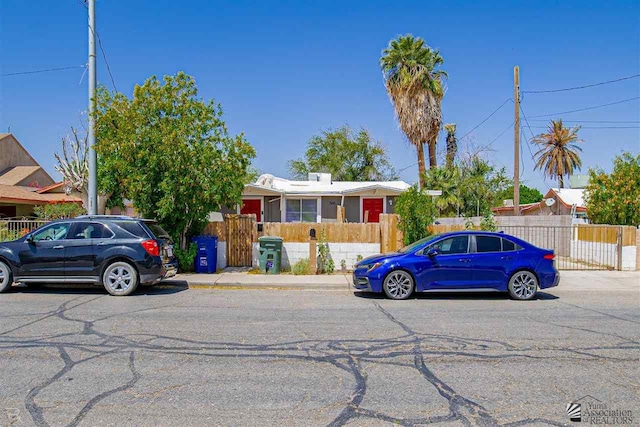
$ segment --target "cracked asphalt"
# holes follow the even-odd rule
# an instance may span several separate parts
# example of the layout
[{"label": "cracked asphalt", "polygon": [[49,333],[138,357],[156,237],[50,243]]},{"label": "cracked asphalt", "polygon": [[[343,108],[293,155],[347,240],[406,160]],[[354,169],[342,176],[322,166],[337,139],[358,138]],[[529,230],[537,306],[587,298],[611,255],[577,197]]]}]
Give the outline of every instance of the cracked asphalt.
[{"label": "cracked asphalt", "polygon": [[616,408],[634,410],[636,424],[640,416],[640,294],[636,286],[608,287],[606,282],[583,291],[562,285],[540,295],[536,301],[518,302],[499,294],[471,294],[422,295],[407,301],[391,301],[380,297],[343,290],[246,290],[188,289],[183,285],[146,289],[126,298],[110,297],[100,289],[16,288],[0,297],[0,426],[213,426],[217,425],[278,426],[341,426],[426,425],[479,426],[570,425],[565,405],[588,394]]}]

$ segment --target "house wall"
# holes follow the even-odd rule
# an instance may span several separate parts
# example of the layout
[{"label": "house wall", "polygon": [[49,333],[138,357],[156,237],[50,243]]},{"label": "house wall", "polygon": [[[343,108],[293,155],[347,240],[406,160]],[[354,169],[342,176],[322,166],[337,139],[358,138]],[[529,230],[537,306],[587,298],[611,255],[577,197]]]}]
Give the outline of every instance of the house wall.
[{"label": "house wall", "polygon": [[397,197],[395,196],[386,196],[386,213],[389,214],[394,214],[395,212],[395,205]]},{"label": "house wall", "polygon": [[46,172],[40,169],[28,177],[21,181],[16,184],[18,186],[32,186],[42,188],[54,184],[54,182],[46,173]]},{"label": "house wall", "polygon": [[357,223],[361,222],[360,197],[356,196],[349,196],[344,198],[345,218],[347,222],[353,222]]},{"label": "house wall", "polygon": [[38,166],[37,163],[17,141],[11,134],[1,140],[0,145],[2,152],[2,156],[0,156],[0,173],[11,167],[18,166]]},{"label": "house wall", "polygon": [[[357,262],[358,256],[365,258],[380,253],[380,243],[328,243],[330,255],[334,262],[336,271],[341,269],[341,260],[345,260],[347,269],[353,269],[354,264]],[[282,260],[281,268],[286,269],[290,269],[294,264],[303,259],[309,258],[310,252],[310,247],[309,243],[288,243],[283,243]],[[259,243],[253,243],[253,266],[257,268],[259,265]],[[220,254],[218,254],[218,268],[222,268],[220,262]],[[220,245],[218,250],[220,253]]]},{"label": "house wall", "polygon": [[341,202],[341,197],[338,196],[332,197],[322,197],[322,205],[321,212],[322,222],[333,222],[337,221],[337,206],[339,206]]},{"label": "house wall", "polygon": [[280,196],[264,196],[264,222],[280,222],[281,218],[280,203]]}]

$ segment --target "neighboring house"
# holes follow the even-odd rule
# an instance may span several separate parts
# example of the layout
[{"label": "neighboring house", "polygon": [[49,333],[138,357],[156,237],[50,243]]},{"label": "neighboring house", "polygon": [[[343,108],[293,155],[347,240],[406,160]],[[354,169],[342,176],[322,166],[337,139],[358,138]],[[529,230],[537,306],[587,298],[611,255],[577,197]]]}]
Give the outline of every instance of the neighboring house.
[{"label": "neighboring house", "polygon": [[74,202],[81,203],[81,199],[74,195],[67,195],[63,183],[56,183],[51,177],[33,158],[12,134],[0,133],[0,217],[20,217],[33,215],[33,206],[50,203],[65,202]]},{"label": "neighboring house", "polygon": [[[587,213],[584,198],[584,189],[580,188],[561,189],[555,188],[551,188],[547,193],[541,202],[528,204],[520,205],[520,215],[570,215],[580,218],[585,218]],[[513,205],[497,207],[491,209],[494,214],[500,216],[513,216]]]},{"label": "neighboring house", "polygon": [[[307,181],[298,181],[285,179],[266,174],[259,177],[256,183],[246,185],[242,197],[242,205],[237,207],[235,213],[255,214],[258,222],[337,222],[338,205],[344,207],[344,217],[346,222],[378,222],[380,213],[394,213],[395,198],[411,186],[403,181],[359,182],[332,181],[330,173],[310,173]],[[228,210],[224,213],[234,212]]]}]

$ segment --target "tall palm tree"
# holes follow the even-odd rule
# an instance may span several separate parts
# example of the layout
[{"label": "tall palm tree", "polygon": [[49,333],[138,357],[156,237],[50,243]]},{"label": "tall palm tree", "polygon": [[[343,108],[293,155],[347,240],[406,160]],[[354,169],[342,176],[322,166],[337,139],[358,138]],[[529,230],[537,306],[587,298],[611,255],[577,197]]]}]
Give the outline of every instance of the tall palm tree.
[{"label": "tall palm tree", "polygon": [[451,168],[453,166],[455,158],[457,151],[457,141],[455,133],[456,131],[456,124],[454,123],[444,124],[444,129],[446,130],[447,134],[446,140],[447,144],[446,149],[446,164],[447,168]]},{"label": "tall palm tree", "polygon": [[437,50],[431,49],[422,38],[416,37],[409,34],[392,39],[388,46],[382,53],[380,64],[384,76],[386,89],[394,107],[399,126],[411,144],[416,148],[418,160],[420,184],[424,187],[424,175],[426,171],[423,146],[426,142],[429,147],[430,168],[436,167],[436,147],[437,137],[442,123],[441,112],[441,102],[444,95],[444,80],[447,76],[445,72],[436,68],[442,65],[444,61]]},{"label": "tall palm tree", "polygon": [[564,127],[561,119],[557,120],[551,120],[548,128],[547,133],[542,133],[532,139],[532,142],[539,145],[540,149],[535,153],[536,161],[535,169],[541,169],[545,175],[553,179],[558,178],[560,188],[564,188],[564,177],[572,175],[575,169],[580,170],[581,164],[581,160],[578,153],[583,149],[576,144],[584,142],[577,136],[581,126],[570,128]]}]

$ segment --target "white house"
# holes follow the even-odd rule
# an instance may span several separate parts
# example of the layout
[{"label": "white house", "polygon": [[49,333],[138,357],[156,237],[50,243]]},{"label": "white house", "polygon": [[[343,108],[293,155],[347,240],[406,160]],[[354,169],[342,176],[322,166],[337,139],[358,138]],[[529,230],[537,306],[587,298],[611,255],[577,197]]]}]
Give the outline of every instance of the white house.
[{"label": "white house", "polygon": [[394,213],[395,198],[411,186],[403,181],[358,182],[332,181],[330,173],[310,173],[306,181],[289,180],[268,174],[261,175],[255,183],[246,185],[242,197],[242,205],[236,207],[236,213],[247,214],[255,214],[258,222],[337,222],[337,206],[344,206],[346,222],[378,222],[380,213]]}]

